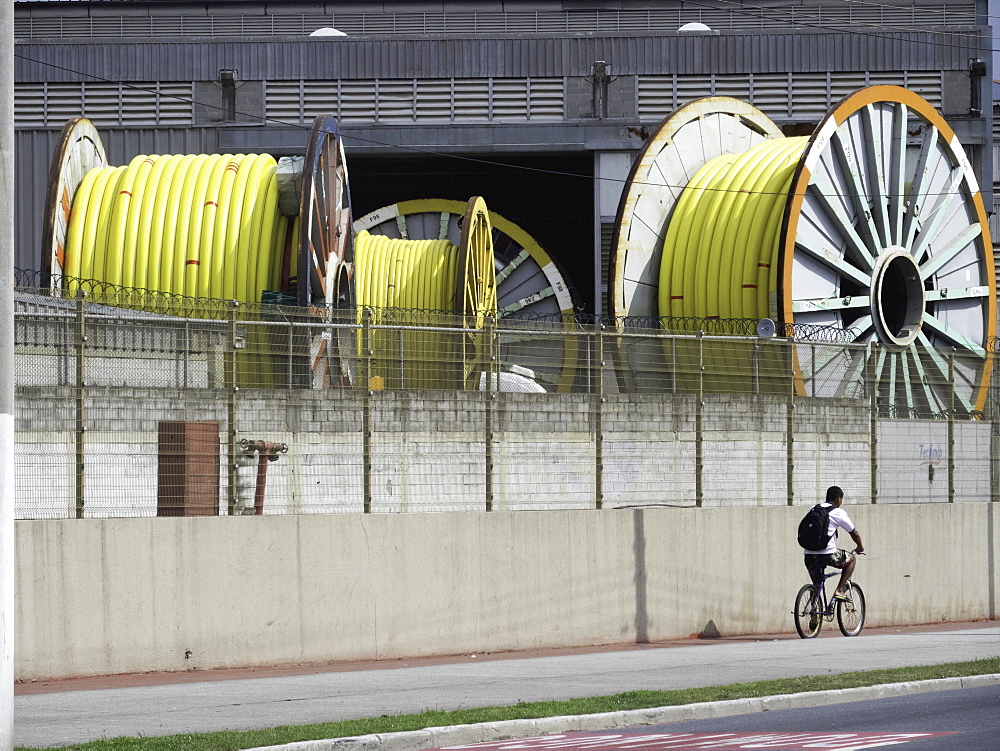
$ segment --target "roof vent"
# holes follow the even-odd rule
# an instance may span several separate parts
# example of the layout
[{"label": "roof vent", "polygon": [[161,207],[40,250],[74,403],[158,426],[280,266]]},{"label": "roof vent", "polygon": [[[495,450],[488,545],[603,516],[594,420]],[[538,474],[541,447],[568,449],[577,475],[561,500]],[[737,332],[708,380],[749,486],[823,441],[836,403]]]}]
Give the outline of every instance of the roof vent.
[{"label": "roof vent", "polygon": [[329,27],[322,27],[310,33],[310,37],[326,37],[330,36],[337,37],[347,36],[346,33],[335,28]]},{"label": "roof vent", "polygon": [[704,32],[712,33],[713,31],[710,26],[700,22],[691,22],[685,24],[678,28],[678,32],[695,32],[706,33]]}]

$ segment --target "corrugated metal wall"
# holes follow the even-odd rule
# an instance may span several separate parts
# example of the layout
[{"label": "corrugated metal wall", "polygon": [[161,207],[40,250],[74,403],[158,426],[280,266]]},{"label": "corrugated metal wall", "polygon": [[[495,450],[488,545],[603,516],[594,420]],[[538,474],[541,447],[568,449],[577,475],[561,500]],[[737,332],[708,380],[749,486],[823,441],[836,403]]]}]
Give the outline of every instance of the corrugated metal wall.
[{"label": "corrugated metal wall", "polygon": [[[316,81],[307,80],[254,82],[256,95],[237,103],[234,121],[260,125],[263,118],[272,123],[306,124],[320,114],[333,114],[343,126],[354,123],[405,124],[423,123],[560,122],[589,118],[591,113],[572,108],[571,77],[490,78],[466,79],[379,79]],[[644,122],[660,119],[685,102],[704,96],[730,96],[755,104],[774,119],[806,121],[821,117],[832,104],[856,89],[875,83],[910,87],[940,109],[943,102],[942,72],[934,71],[833,71],[817,74],[773,74],[641,75],[617,100],[616,117],[637,117]],[[218,109],[209,107],[212,88],[199,91],[199,82],[138,82],[134,84],[84,83],[22,83],[15,86],[15,127],[58,127],[70,117],[86,116],[101,127],[172,126],[206,125],[223,120]]]},{"label": "corrugated metal wall", "polygon": [[377,39],[367,40],[253,40],[202,42],[138,42],[79,44],[18,44],[14,75],[19,82],[51,82],[89,80],[166,81],[216,80],[220,68],[237,68],[243,80],[442,78],[588,76],[595,59],[611,62],[613,75],[795,72],[804,73],[837,70],[967,70],[969,58],[981,55],[978,39],[963,33],[907,33],[892,36],[791,32],[770,34],[723,34],[716,36],[667,35],[663,36],[617,35],[556,38]]},{"label": "corrugated metal wall", "polygon": [[69,5],[54,13],[48,3],[18,3],[14,32],[20,38],[151,37],[304,36],[321,27],[334,27],[350,35],[462,34],[467,35],[587,33],[597,31],[672,31],[687,23],[700,22],[716,29],[775,29],[806,26],[887,27],[903,30],[932,26],[970,26],[975,24],[975,2],[950,2],[872,3],[850,2],[764,4],[726,0],[707,0],[697,3],[663,0],[654,7],[629,7],[640,4],[624,1],[622,9],[596,8],[562,9],[560,3],[524,2],[481,1],[475,9],[424,6],[416,12],[405,7],[385,8],[379,3],[352,9],[336,3],[267,3],[228,5],[183,3],[153,10],[144,4],[80,3]]}]

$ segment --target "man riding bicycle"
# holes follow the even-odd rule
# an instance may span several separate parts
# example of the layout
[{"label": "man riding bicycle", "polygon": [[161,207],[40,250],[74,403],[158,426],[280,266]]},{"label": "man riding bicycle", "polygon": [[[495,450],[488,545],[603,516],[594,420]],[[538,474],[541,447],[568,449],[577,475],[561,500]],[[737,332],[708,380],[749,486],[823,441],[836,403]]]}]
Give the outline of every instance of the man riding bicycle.
[{"label": "man riding bicycle", "polygon": [[[849,597],[846,586],[852,575],[856,564],[856,554],[865,552],[860,534],[846,512],[841,507],[844,495],[842,489],[837,486],[832,486],[827,489],[826,501],[819,506],[830,508],[827,533],[829,538],[827,546],[821,550],[810,550],[803,548],[805,559],[805,565],[814,583],[821,583],[827,566],[841,570],[841,575],[833,600],[848,601]],[[853,553],[837,549],[835,544],[839,528],[845,530],[851,537],[857,546]]]}]

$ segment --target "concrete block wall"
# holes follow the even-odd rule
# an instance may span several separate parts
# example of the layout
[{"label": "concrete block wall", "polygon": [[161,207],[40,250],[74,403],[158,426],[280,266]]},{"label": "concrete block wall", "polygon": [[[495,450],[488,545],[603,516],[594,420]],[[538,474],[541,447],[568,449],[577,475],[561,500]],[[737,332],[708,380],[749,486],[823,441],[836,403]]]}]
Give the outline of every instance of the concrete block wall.
[{"label": "concrete block wall", "polygon": [[[880,479],[878,501],[882,503],[948,502],[948,423],[942,421],[883,420],[878,422],[878,466]],[[955,498],[956,502],[983,500],[991,497],[991,424],[986,422],[955,422]]]},{"label": "concrete block wall", "polygon": [[[791,604],[806,575],[794,535],[803,508],[745,507],[517,512],[62,520],[17,522],[15,675],[22,681],[86,675],[487,652],[530,648],[642,642],[688,637],[713,620],[724,635],[792,632]],[[869,626],[997,618],[1000,513],[996,503],[847,505],[870,551],[855,575],[867,593]]]},{"label": "concrete block wall", "polygon": [[[784,396],[707,394],[702,402],[702,466],[696,466],[696,398],[691,395],[610,395],[601,405],[604,501],[607,506],[695,505],[697,474],[701,473],[704,506],[784,505],[788,497],[788,404]],[[483,393],[450,391],[386,391],[371,396],[372,501],[376,511],[471,511],[483,508],[486,500],[486,402]],[[265,513],[333,513],[362,511],[364,478],[363,395],[353,391],[241,390],[237,394],[237,439],[285,442],[289,451],[268,466]],[[499,394],[493,406],[494,508],[508,510],[594,507],[597,493],[596,404],[593,395]],[[210,420],[218,422],[225,442],[228,394],[221,390],[89,387],[86,391],[85,507],[89,516],[154,516],[156,508],[157,428],[161,420]],[[813,503],[831,483],[841,485],[854,500],[871,500],[871,427],[866,401],[796,398],[791,412],[793,497],[796,504]],[[16,393],[18,518],[52,518],[70,515],[75,506],[75,393],[67,388],[20,387]],[[944,421],[879,420],[877,450],[880,502],[948,501],[948,424]],[[974,501],[991,497],[991,424],[983,422],[955,422],[955,500]],[[251,506],[257,458],[240,456],[238,478],[240,503]],[[224,443],[220,455],[220,506],[225,506],[227,450]]]}]

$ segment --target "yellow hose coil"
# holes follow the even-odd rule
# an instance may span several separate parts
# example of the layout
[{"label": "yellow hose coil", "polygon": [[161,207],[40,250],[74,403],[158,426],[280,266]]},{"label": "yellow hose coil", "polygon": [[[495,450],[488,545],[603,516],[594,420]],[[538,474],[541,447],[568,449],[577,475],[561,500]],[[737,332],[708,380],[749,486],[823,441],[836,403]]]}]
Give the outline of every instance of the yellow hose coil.
[{"label": "yellow hose coil", "polygon": [[[803,137],[767,140],[743,153],[722,155],[707,162],[690,181],[676,204],[664,241],[659,274],[658,307],[661,316],[698,319],[717,318],[763,318],[771,315],[772,301],[776,293],[779,235],[791,181],[809,139]],[[669,350],[678,391],[775,391],[781,388],[789,368],[780,350],[754,351],[756,342],[703,339],[672,343]]]},{"label": "yellow hose coil", "polygon": [[770,298],[776,289],[778,235],[792,177],[808,141],[806,137],[767,140],[744,153],[724,155],[707,162],[688,184],[677,203],[664,240],[659,277],[659,312],[661,316],[708,318],[762,318],[769,315]]},{"label": "yellow hose coil", "polygon": [[[438,321],[429,321],[442,326],[454,325],[458,279],[460,247],[447,240],[401,240],[362,231],[355,237],[355,290],[358,307],[373,309],[372,324],[382,323],[383,309],[400,308],[443,312]],[[398,332],[375,330],[371,333],[371,348],[373,352],[371,380],[387,388],[453,388],[460,379],[461,360],[456,334],[429,329]]]},{"label": "yellow hose coil", "polygon": [[79,286],[79,279],[95,280],[109,285],[191,297],[237,300],[242,303],[258,303],[264,290],[278,288],[284,244],[290,221],[279,214],[275,160],[269,155],[139,155],[126,167],[95,168],[85,176],[74,199],[67,235],[65,268],[71,291]]}]

